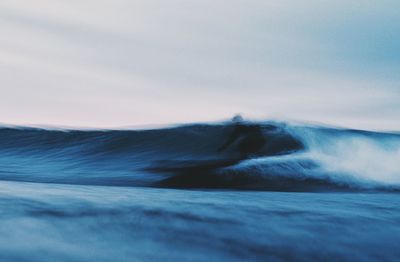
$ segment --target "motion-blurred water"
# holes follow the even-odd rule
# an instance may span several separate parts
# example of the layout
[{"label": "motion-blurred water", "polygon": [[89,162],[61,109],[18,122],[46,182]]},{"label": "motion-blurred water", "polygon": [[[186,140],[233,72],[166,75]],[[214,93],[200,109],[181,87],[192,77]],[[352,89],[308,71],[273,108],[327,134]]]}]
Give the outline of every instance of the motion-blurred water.
[{"label": "motion-blurred water", "polygon": [[[262,156],[243,161],[232,166],[197,173],[152,172],[152,168],[166,160],[179,164],[235,156],[233,149],[221,155],[215,151],[231,130],[231,126],[222,124],[210,125],[193,125],[155,130],[129,131],[102,131],[54,130],[7,127],[0,130],[0,261],[147,261],[151,260],[232,261],[248,260],[297,261],[323,260],[332,261],[397,261],[400,256],[400,197],[398,193],[400,181],[400,135],[274,123],[262,123],[267,141]],[[178,186],[164,182],[175,178],[182,179],[191,178],[189,184],[182,183]]]},{"label": "motion-blurred water", "polygon": [[5,261],[169,261],[177,260],[204,261],[238,261],[242,260],[303,261],[317,260],[322,261],[397,261],[400,255],[399,243],[400,237],[400,196],[396,194],[372,193],[308,193],[213,191],[91,186],[82,186],[47,184],[34,184],[18,182],[0,182],[0,195],[0,260]]}]

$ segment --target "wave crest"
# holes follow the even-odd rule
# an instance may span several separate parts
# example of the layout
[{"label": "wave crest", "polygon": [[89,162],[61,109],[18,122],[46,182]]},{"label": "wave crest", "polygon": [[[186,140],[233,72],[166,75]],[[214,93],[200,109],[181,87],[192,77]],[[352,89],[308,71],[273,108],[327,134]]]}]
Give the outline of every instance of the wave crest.
[{"label": "wave crest", "polygon": [[265,122],[259,123],[267,140],[260,157],[242,161],[233,165],[202,169],[198,172],[193,169],[187,169],[177,166],[174,171],[155,171],[148,167],[165,160],[191,162],[221,159],[235,159],[235,149],[228,150],[222,154],[216,150],[232,131],[232,126],[228,124],[200,124],[150,130],[94,130],[90,131],[74,130],[48,130],[33,128],[0,128],[0,179],[39,182],[44,182],[136,186],[207,187],[233,188],[266,190],[303,191],[327,190],[384,189],[397,190],[400,185],[400,175],[398,165],[400,161],[400,135],[392,134],[309,126],[298,126],[284,123]]}]

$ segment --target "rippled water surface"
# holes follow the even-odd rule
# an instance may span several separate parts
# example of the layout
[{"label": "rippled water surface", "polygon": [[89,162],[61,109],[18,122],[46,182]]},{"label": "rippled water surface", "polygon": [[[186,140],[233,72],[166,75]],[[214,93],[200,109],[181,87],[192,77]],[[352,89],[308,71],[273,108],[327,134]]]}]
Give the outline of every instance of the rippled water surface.
[{"label": "rippled water surface", "polygon": [[209,261],[272,260],[280,261],[287,260],[300,261],[319,260],[330,261],[379,260],[396,261],[400,254],[400,195],[385,193],[297,193],[208,190],[187,190],[64,185],[16,182],[0,182],[0,260],[5,261],[155,261],[176,260]]}]

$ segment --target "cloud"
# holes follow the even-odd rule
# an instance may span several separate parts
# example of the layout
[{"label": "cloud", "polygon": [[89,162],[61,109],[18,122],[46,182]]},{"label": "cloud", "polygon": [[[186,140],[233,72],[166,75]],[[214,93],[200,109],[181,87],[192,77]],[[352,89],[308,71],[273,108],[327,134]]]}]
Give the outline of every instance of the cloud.
[{"label": "cloud", "polygon": [[387,129],[400,128],[400,124],[393,124],[399,117],[400,90],[399,85],[400,53],[397,49],[400,43],[400,36],[396,32],[400,17],[396,11],[400,5],[397,1],[386,0],[378,3],[337,1],[330,3],[312,0],[306,1],[233,1],[144,1],[106,0],[12,1],[5,0],[0,3],[0,76],[2,80],[0,103],[0,122],[102,126],[214,120],[224,118],[239,111],[252,118],[278,117],[323,122],[362,128]]}]

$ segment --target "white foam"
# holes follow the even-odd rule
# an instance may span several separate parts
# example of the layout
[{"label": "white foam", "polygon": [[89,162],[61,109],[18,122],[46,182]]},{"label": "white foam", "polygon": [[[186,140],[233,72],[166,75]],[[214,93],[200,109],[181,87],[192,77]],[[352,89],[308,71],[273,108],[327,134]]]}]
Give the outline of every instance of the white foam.
[{"label": "white foam", "polygon": [[387,184],[396,185],[400,185],[400,138],[392,137],[360,135],[348,133],[348,135],[332,136],[321,136],[318,133],[317,136],[306,136],[305,142],[309,148],[309,153],[310,158],[320,163],[325,170],[332,173],[344,173],[352,176],[357,179],[374,181]]}]

